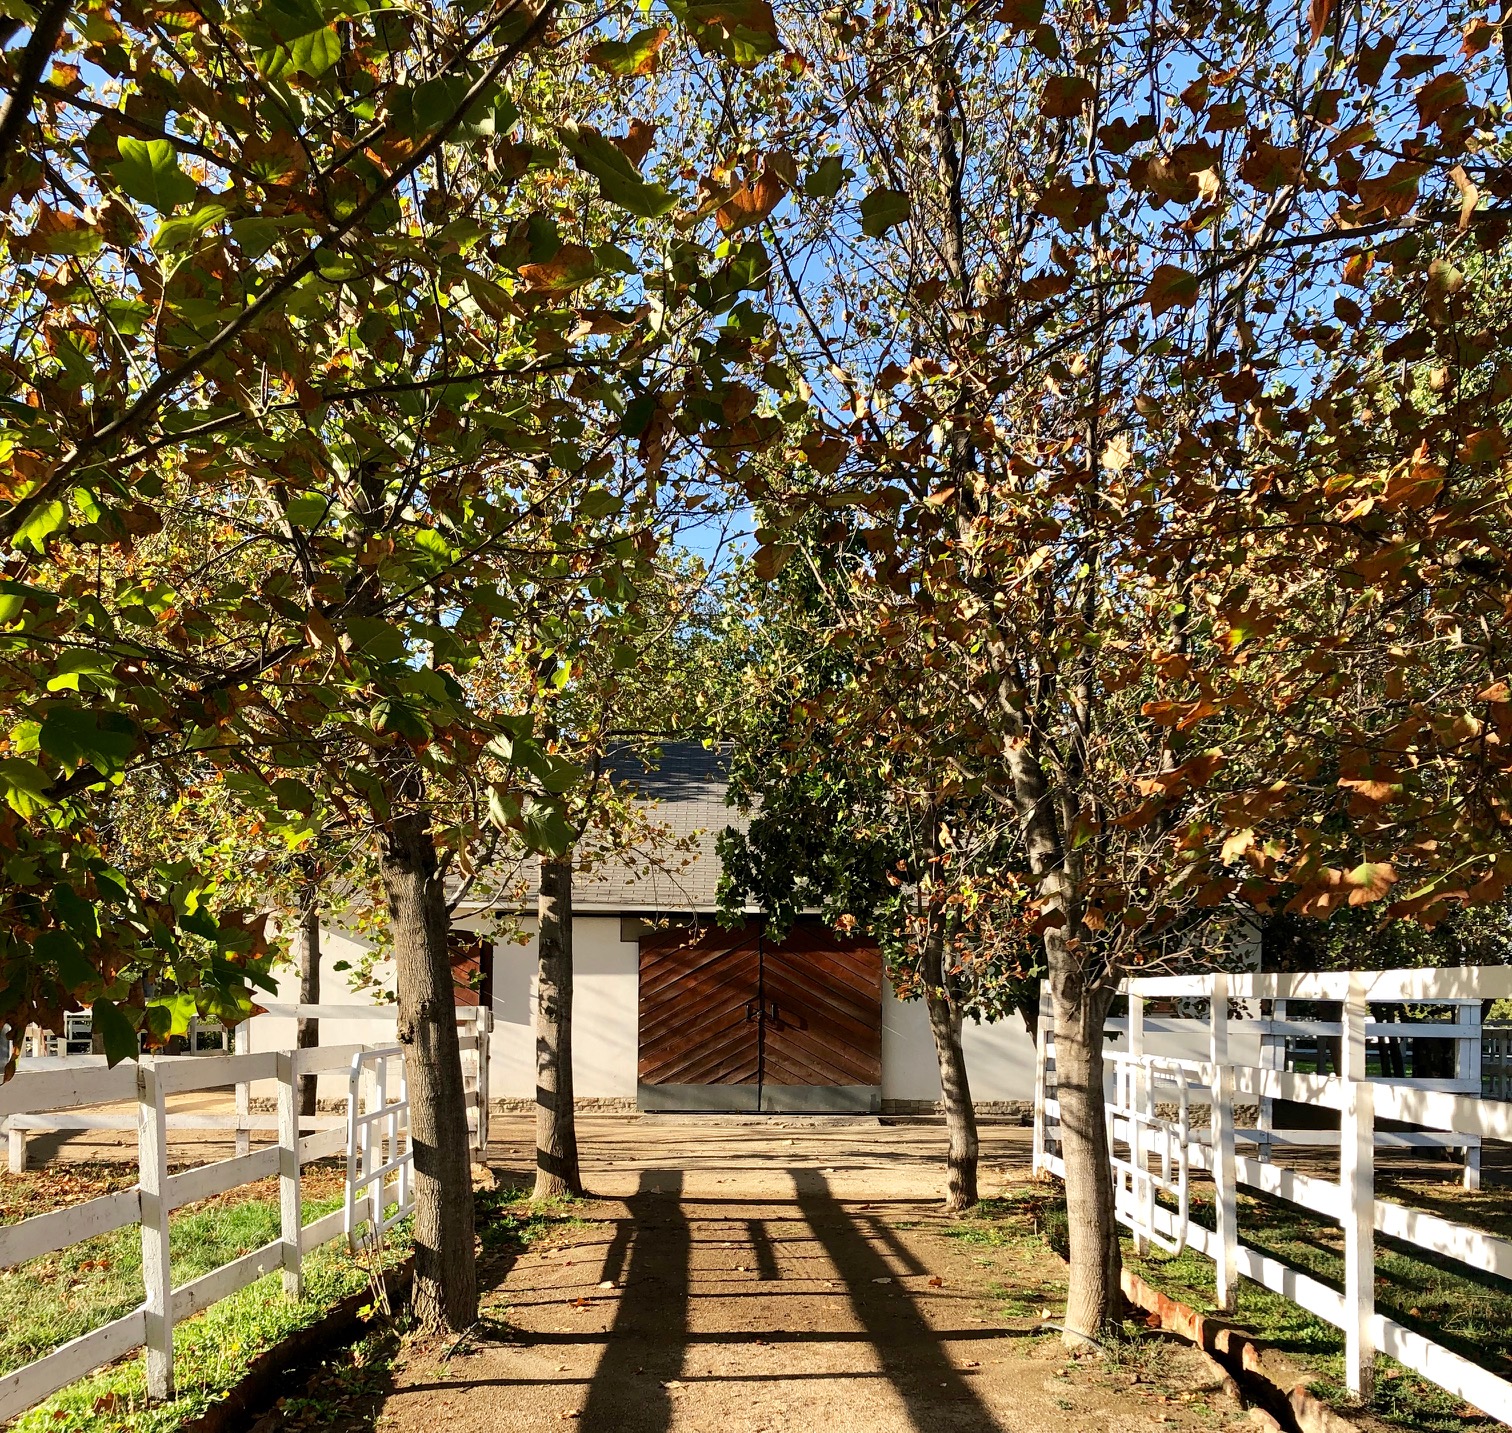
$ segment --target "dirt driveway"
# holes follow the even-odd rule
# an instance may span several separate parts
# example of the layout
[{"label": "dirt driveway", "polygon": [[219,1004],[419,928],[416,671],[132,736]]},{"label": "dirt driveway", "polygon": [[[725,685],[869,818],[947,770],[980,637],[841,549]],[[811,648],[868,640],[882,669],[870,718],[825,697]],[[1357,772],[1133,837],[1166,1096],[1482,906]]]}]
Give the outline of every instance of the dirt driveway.
[{"label": "dirt driveway", "polygon": [[[588,1117],[580,1122],[586,1178],[597,1197],[572,1224],[485,1278],[486,1332],[446,1357],[413,1348],[382,1405],[377,1427],[418,1432],[579,1428],[598,1433],[970,1433],[1252,1427],[1234,1406],[1204,1392],[1204,1371],[1181,1347],[1146,1343],[1109,1361],[1074,1362],[1044,1330],[1045,1312],[1058,1316],[1063,1267],[1033,1239],[996,1243],[938,1209],[943,1131],[921,1126],[777,1127]],[[1028,1174],[1028,1131],[998,1127],[985,1131],[984,1194],[1023,1183]],[[525,1182],[532,1150],[526,1121],[499,1121],[492,1161],[505,1178]]]}]

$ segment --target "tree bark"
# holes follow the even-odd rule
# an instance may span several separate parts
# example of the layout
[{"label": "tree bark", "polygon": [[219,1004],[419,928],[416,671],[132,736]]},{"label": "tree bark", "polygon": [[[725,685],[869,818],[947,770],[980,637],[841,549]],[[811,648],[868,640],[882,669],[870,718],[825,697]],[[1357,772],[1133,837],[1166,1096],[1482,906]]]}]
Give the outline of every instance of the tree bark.
[{"label": "tree bark", "polygon": [[924,954],[925,1002],[937,1057],[948,1138],[946,1210],[957,1213],[978,1203],[979,1139],[962,1045],[962,1017],[948,990],[939,938],[931,935]]},{"label": "tree bark", "polygon": [[[315,889],[306,889],[300,915],[300,984],[299,1003],[303,1005],[319,1004],[321,996],[321,925],[318,901]],[[301,1117],[313,1117],[317,1112],[318,1075],[302,1074],[299,1083],[299,1104]],[[300,1017],[297,1021],[296,1046],[301,1049],[318,1047],[319,1042],[319,1018]]]},{"label": "tree bark", "polygon": [[477,1295],[470,1149],[454,995],[447,939],[449,923],[428,813],[422,808],[393,817],[383,833],[382,877],[389,905],[397,973],[398,1014],[397,1037],[406,1050],[406,1069],[414,1159],[414,1312],[422,1329],[461,1332],[477,1321]]},{"label": "tree bark", "polygon": [[1055,1003],[1055,1079],[1065,1176],[1070,1269],[1064,1335],[1069,1344],[1098,1340],[1121,1306],[1121,1252],[1117,1235],[1105,1113],[1103,1028],[1108,999],[1099,989],[1071,995],[1075,982],[1053,979],[1058,961],[1052,961],[1052,985]]},{"label": "tree bark", "polygon": [[573,962],[572,866],[570,857],[555,859],[541,857],[538,908],[538,988],[536,1012],[537,1136],[535,1199],[583,1193],[575,1128],[572,1040]]}]

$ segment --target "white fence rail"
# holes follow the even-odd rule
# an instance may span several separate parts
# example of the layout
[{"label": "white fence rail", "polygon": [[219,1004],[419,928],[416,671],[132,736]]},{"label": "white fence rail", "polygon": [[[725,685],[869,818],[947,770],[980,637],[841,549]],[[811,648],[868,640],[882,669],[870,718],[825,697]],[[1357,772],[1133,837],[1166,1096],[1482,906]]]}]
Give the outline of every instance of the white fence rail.
[{"label": "white fence rail", "polygon": [[[356,1054],[351,1061],[346,1136],[347,1169],[343,1228],[353,1251],[359,1247],[359,1228],[364,1219],[370,1236],[375,1238],[413,1211],[413,1155],[402,1047],[393,1046]],[[390,1074],[397,1074],[398,1098],[392,1101],[388,1097]],[[385,1216],[390,1192],[394,1195],[395,1212]],[[371,1092],[365,1108],[361,1098],[364,1088]]]},{"label": "white fence rail", "polygon": [[[1479,1042],[1478,1018],[1408,1025],[1371,1019],[1371,1003],[1462,1006],[1512,995],[1512,968],[1139,978],[1128,982],[1127,1050],[1110,1057],[1116,1071],[1107,1113],[1119,1219],[1133,1230],[1137,1246],[1190,1247],[1214,1259],[1217,1304],[1232,1310],[1238,1276],[1249,1277],[1345,1332],[1347,1384],[1353,1394],[1369,1397],[1376,1352],[1384,1353],[1490,1415],[1512,1424],[1512,1383],[1377,1311],[1375,1304],[1375,1233],[1414,1243],[1425,1255],[1512,1278],[1512,1242],[1424,1211],[1375,1199],[1374,1171],[1376,1148],[1431,1143],[1479,1152],[1481,1140],[1512,1141],[1512,1103],[1481,1098],[1478,1048],[1463,1050],[1453,1078],[1420,1081],[1367,1075],[1368,1040],[1383,1035]],[[1342,1292],[1241,1242],[1236,1193],[1241,1186],[1276,1195],[1340,1224],[1345,1241]],[[1241,1064],[1231,1053],[1231,1036],[1261,1022],[1230,1018],[1232,1001],[1340,1001],[1341,1021],[1305,1023],[1304,1034],[1339,1038],[1338,1069],[1328,1074],[1289,1071],[1275,1064]],[[1340,1130],[1296,1132],[1298,1143],[1336,1144],[1341,1153],[1338,1181],[1278,1166],[1276,1131],[1235,1129],[1235,1094],[1251,1099],[1300,1100],[1339,1111]],[[1034,1128],[1034,1168],[1065,1177],[1058,1142],[1053,1006],[1046,988],[1041,997]],[[1149,997],[1208,1000],[1205,1059],[1153,1056],[1144,1048],[1147,1036],[1196,1022],[1145,1020],[1144,1003]],[[1212,1230],[1192,1221],[1171,1165],[1182,1156],[1214,1179],[1216,1216]],[[1204,1130],[1191,1115],[1191,1095],[1198,1090],[1207,1107]],[[1418,1126],[1414,1131],[1379,1131],[1378,1119]]]},{"label": "white fence rail", "polygon": [[[100,1079],[98,1097],[55,1104],[39,1103],[0,1118],[0,1127],[7,1135],[9,1172],[22,1173],[27,1168],[29,1134],[137,1130],[138,1117],[134,1110],[78,1110],[79,1105],[122,1103],[136,1098],[131,1066],[118,1066],[114,1072],[107,1070],[104,1055],[28,1056],[19,1061],[17,1073],[51,1078],[53,1085],[31,1085],[43,1102],[52,1088],[71,1089],[71,1080]],[[238,1156],[249,1153],[252,1133],[278,1130],[278,1114],[252,1112],[252,1083],[274,1078],[273,1052],[250,1053],[250,1035],[256,1016],[235,1029],[237,1056],[207,1054],[192,1056],[195,1067],[237,1057],[250,1062],[239,1067],[245,1072],[235,1080],[235,1111],[174,1111],[167,1116],[168,1129],[234,1132]],[[486,1151],[489,1135],[489,1050],[492,1016],[485,1007],[461,1007],[458,1013],[468,1123],[474,1151]],[[338,1019],[392,1026],[397,1018],[397,1006],[269,1004],[260,1012],[273,1017]],[[344,1115],[315,1117],[321,1128],[343,1125]],[[203,1089],[228,1082],[207,1080]],[[167,1057],[187,1065],[191,1057]]]}]

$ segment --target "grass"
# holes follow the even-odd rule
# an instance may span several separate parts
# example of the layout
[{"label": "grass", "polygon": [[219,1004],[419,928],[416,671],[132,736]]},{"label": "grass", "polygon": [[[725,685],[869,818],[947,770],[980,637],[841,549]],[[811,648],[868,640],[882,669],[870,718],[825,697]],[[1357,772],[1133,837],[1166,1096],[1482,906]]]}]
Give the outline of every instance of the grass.
[{"label": "grass", "polygon": [[[1512,1285],[1466,1266],[1425,1256],[1412,1247],[1377,1235],[1377,1303],[1380,1312],[1504,1376],[1512,1376]],[[1344,1387],[1344,1335],[1283,1297],[1242,1278],[1233,1321],[1293,1359],[1312,1379],[1312,1391],[1342,1411],[1362,1412]],[[1306,1210],[1269,1197],[1240,1193],[1239,1225],[1243,1242],[1337,1289],[1343,1286],[1343,1248],[1340,1228]],[[1459,1433],[1502,1426],[1383,1356],[1377,1360],[1377,1389],[1367,1411],[1382,1424],[1416,1433]],[[968,1244],[1006,1249],[1035,1238],[1065,1257],[1065,1217],[1059,1189],[1033,1184],[983,1206],[947,1232]],[[1512,1202],[1500,1190],[1469,1194],[1444,1183],[1395,1178],[1383,1171],[1378,1193],[1503,1236],[1512,1236]],[[1208,1257],[1189,1251],[1172,1258],[1155,1251],[1141,1259],[1125,1239],[1124,1262],[1154,1286],[1202,1311],[1214,1309],[1214,1267]],[[1193,1191],[1193,1221],[1213,1227],[1212,1197]],[[1019,1289],[1004,1312],[1025,1313],[1036,1301],[1034,1295]]]},{"label": "grass", "polygon": [[[298,1302],[284,1300],[276,1271],[175,1328],[176,1400],[166,1404],[147,1404],[143,1359],[139,1352],[66,1388],[12,1423],[13,1432],[168,1433],[202,1412],[241,1377],[252,1358],[291,1333],[320,1319],[337,1300],[370,1286],[369,1268],[338,1242],[312,1252],[304,1261],[304,1295]],[[62,1343],[129,1311],[142,1302],[140,1233],[135,1224],[0,1274],[0,1373],[19,1367]],[[178,1286],[278,1237],[280,1224],[275,1182],[270,1181],[175,1213],[170,1219],[173,1283]],[[340,1174],[311,1168],[306,1175],[305,1223],[340,1206]],[[396,1264],[405,1251],[405,1238],[394,1230],[383,1262]],[[13,1200],[0,1216],[9,1220],[37,1210]]]},{"label": "grass", "polygon": [[[1482,1271],[1423,1254],[1410,1245],[1376,1235],[1376,1305],[1379,1312],[1505,1377],[1512,1374],[1512,1286]],[[1241,1279],[1236,1319],[1268,1344],[1295,1357],[1315,1378],[1312,1391],[1339,1408],[1356,1407],[1344,1385],[1344,1334],[1281,1296]],[[1239,1225],[1243,1242],[1339,1290],[1344,1266],[1342,1233],[1337,1225],[1279,1199],[1240,1194]],[[1476,1416],[1462,1401],[1383,1356],[1377,1360],[1376,1390],[1368,1410],[1386,1424],[1423,1433],[1498,1427],[1496,1420]],[[1201,1255],[1137,1257],[1126,1240],[1125,1257],[1129,1265],[1159,1287],[1200,1309],[1214,1307],[1213,1263]],[[1454,1194],[1443,1186],[1397,1182],[1394,1191],[1420,1205],[1432,1202],[1449,1217],[1476,1224],[1507,1222],[1506,1201]],[[1194,1203],[1194,1218],[1211,1228],[1211,1205]],[[1492,1221],[1475,1218],[1475,1205],[1487,1210],[1494,1202],[1500,1204]]]}]

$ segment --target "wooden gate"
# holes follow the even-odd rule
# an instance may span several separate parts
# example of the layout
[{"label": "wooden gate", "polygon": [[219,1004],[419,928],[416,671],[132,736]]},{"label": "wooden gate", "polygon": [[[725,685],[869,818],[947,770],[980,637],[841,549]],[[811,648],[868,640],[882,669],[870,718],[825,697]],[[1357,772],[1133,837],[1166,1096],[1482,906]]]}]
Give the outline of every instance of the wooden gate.
[{"label": "wooden gate", "polygon": [[815,922],[803,922],[780,944],[765,939],[755,923],[733,933],[714,927],[660,931],[643,935],[640,946],[640,1035],[639,1100],[641,1109],[743,1112],[877,1112],[881,1093],[881,959],[876,947],[843,938]]}]

